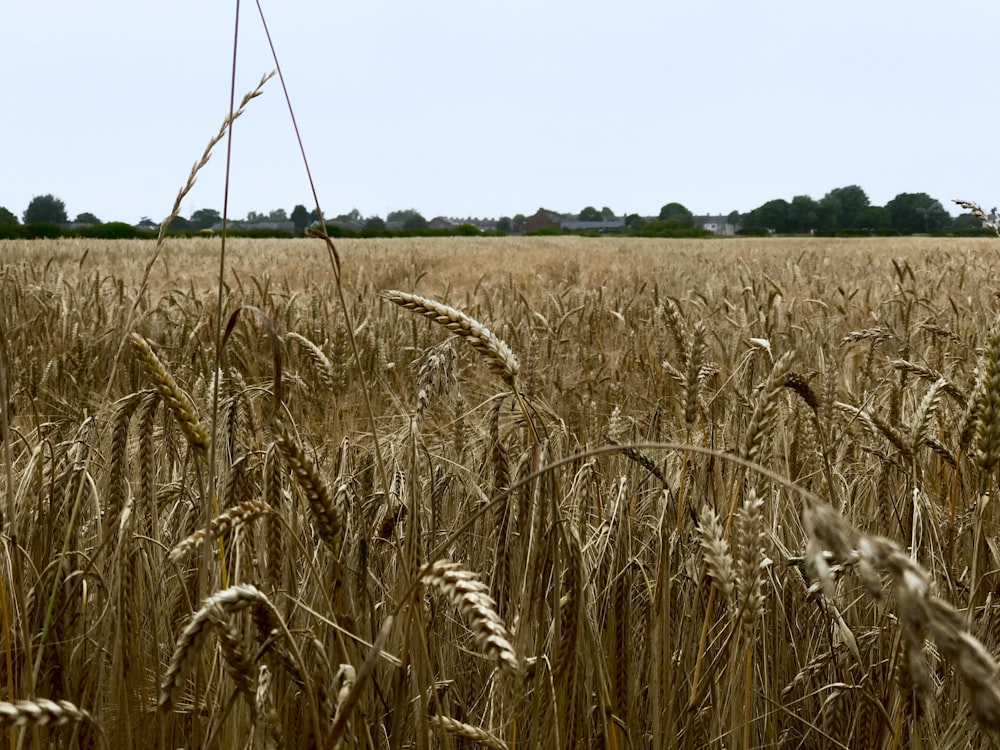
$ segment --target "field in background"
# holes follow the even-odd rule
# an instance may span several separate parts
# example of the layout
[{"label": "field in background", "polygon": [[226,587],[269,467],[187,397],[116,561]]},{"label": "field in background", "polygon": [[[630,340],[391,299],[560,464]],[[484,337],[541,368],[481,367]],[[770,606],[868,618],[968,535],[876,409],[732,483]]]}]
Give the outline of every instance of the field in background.
[{"label": "field in background", "polygon": [[[241,305],[258,307],[280,342],[283,400],[275,423],[274,356],[261,316],[242,312],[225,349],[214,427],[212,413],[218,240],[167,241],[142,300],[135,297],[153,242],[0,241],[0,324],[12,419],[3,457],[0,686],[6,700],[34,699],[0,720],[26,728],[29,746],[312,747],[345,729],[345,747],[916,747],[984,747],[1000,724],[1000,694],[987,653],[1000,654],[1000,528],[993,503],[979,498],[997,482],[994,469],[975,454],[984,444],[984,349],[1000,305],[1000,241],[923,238],[679,240],[551,238],[338,241],[348,310],[344,316],[324,246],[316,240],[235,240],[228,247],[224,319]],[[389,288],[440,300],[490,327],[520,361],[513,387],[489,338],[448,343],[448,330],[382,297]],[[897,553],[867,560],[879,535],[894,542],[930,573],[932,601]],[[818,527],[817,501],[847,521],[835,534]],[[125,328],[134,304],[137,331],[159,359],[159,366]],[[380,634],[385,644],[368,677],[361,667]],[[465,318],[436,314],[471,338]],[[826,589],[814,584],[827,565],[835,567]],[[986,652],[969,646],[966,624]]]}]

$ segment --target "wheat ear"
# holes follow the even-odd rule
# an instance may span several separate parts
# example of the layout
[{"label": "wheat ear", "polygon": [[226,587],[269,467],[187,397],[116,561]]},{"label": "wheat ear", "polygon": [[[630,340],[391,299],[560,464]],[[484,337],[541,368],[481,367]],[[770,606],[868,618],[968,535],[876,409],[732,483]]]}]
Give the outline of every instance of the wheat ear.
[{"label": "wheat ear", "polygon": [[253,605],[273,608],[266,595],[250,584],[238,584],[217,592],[206,599],[202,606],[192,617],[181,633],[166,672],[161,683],[159,705],[162,710],[170,710],[176,696],[193,667],[197,653],[207,635],[209,623],[224,621],[232,614]]},{"label": "wheat ear", "polygon": [[180,562],[207,539],[212,542],[230,533],[240,526],[249,522],[262,515],[272,512],[271,505],[262,501],[252,500],[233,506],[212,519],[208,529],[201,529],[195,532],[177,544],[169,553],[169,559],[173,562]]},{"label": "wheat ear", "polygon": [[1000,321],[998,321],[989,335],[982,361],[982,387],[976,405],[975,439],[976,463],[982,473],[983,492],[985,492],[989,478],[1000,461]]},{"label": "wheat ear", "polygon": [[428,718],[431,725],[440,730],[469,740],[481,746],[495,750],[508,750],[508,746],[505,742],[483,729],[457,720],[447,716],[433,715]]},{"label": "wheat ear", "polygon": [[336,392],[337,375],[333,364],[320,347],[306,337],[294,332],[287,332],[286,338],[297,342],[304,350],[308,358],[315,367],[320,381],[325,388],[332,392]]},{"label": "wheat ear", "polygon": [[384,297],[395,304],[424,316],[445,327],[467,342],[485,358],[488,365],[502,377],[512,388],[520,368],[519,363],[509,346],[486,327],[474,319],[457,309],[439,302],[417,295],[395,290],[389,290],[382,293]]},{"label": "wheat ear", "polygon": [[784,385],[794,357],[794,351],[788,351],[776,361],[758,397],[750,423],[747,429],[742,458],[754,461],[759,461],[768,432],[776,414],[779,394]]},{"label": "wheat ear", "polygon": [[210,445],[209,430],[200,418],[191,397],[179,387],[173,377],[152,350],[148,342],[139,334],[131,333],[131,340],[143,367],[176,419],[183,433],[197,455],[207,462]]},{"label": "wheat ear", "polygon": [[487,593],[487,588],[473,573],[450,561],[437,560],[421,576],[423,582],[436,588],[448,597],[451,601],[466,617],[477,643],[497,664],[501,671],[511,674],[519,672],[519,664],[507,630],[496,611],[496,603]]},{"label": "wheat ear", "polygon": [[313,513],[320,537],[333,551],[335,556],[339,555],[346,518],[346,486],[341,485],[335,494],[331,492],[328,484],[299,444],[284,425],[279,422],[274,425],[276,446],[302,489]]},{"label": "wheat ear", "polygon": [[5,725],[17,727],[34,726],[62,726],[71,722],[76,723],[84,722],[93,723],[91,715],[86,711],[65,700],[54,701],[49,699],[42,699],[16,701],[12,702],[0,701],[0,725]]}]

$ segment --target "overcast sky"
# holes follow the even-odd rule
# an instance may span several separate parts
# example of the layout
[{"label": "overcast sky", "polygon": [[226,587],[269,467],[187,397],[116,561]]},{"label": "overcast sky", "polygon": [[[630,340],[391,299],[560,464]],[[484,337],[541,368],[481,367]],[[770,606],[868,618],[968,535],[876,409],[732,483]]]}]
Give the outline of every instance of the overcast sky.
[{"label": "overcast sky", "polygon": [[[679,201],[696,213],[747,211],[770,199],[806,194],[818,199],[834,187],[858,183],[879,206],[901,192],[928,192],[956,214],[951,198],[968,198],[989,207],[1000,203],[996,82],[998,30],[994,3],[915,0],[618,0],[401,1],[262,1],[304,139],[323,210],[329,217],[356,208],[365,216],[414,207],[427,217],[531,214],[540,206],[570,213],[589,205],[622,213],[655,214],[665,202]],[[92,212],[103,220],[163,219],[194,162],[227,113],[235,4],[184,0],[160,3],[119,0],[10,2],[1,12],[0,69],[4,70],[0,121],[0,204],[20,216],[33,196],[51,192],[65,201],[68,213]],[[235,126],[230,216],[313,203],[279,84],[274,78]],[[273,67],[255,4],[243,1],[238,54],[238,97]],[[225,150],[219,148],[181,209],[185,216],[202,207],[222,209]]]}]

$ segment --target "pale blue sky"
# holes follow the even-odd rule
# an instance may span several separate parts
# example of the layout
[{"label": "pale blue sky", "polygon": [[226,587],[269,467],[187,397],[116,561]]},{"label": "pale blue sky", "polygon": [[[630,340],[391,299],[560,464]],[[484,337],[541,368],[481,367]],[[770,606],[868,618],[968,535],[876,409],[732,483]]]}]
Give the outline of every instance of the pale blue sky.
[{"label": "pale blue sky", "polygon": [[[667,202],[680,201],[696,213],[747,211],[772,198],[822,194],[837,186],[859,183],[880,206],[900,192],[928,192],[957,214],[949,199],[963,197],[990,207],[1000,202],[997,184],[996,14],[993,3],[854,0],[833,2],[707,0],[676,2],[558,0],[322,2],[262,2],[292,96],[324,211],[331,216],[357,207],[365,216],[413,206],[427,217],[530,214],[540,206],[570,212],[588,205],[653,215]],[[71,217],[86,210],[107,221],[165,217],[191,166],[227,112],[234,3],[115,1],[14,3],[2,9],[3,112],[0,116],[0,203],[20,216],[33,195],[52,192],[64,200]],[[235,127],[230,215],[312,203],[285,105],[276,78]],[[243,2],[237,88],[240,95],[273,67],[254,4]],[[218,150],[181,210],[185,217],[202,206],[221,209],[224,150]]]}]

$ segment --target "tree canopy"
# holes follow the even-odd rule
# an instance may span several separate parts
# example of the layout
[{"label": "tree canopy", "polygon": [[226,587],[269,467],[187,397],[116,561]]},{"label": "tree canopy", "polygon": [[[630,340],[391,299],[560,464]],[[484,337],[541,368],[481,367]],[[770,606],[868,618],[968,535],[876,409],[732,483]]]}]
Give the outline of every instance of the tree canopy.
[{"label": "tree canopy", "polygon": [[671,202],[661,207],[658,217],[660,221],[675,221],[682,228],[690,228],[694,226],[694,217],[691,211],[681,204],[676,202]]},{"label": "tree canopy", "polygon": [[925,193],[901,193],[886,204],[892,227],[902,232],[932,232],[941,230],[949,226],[952,218],[939,202]]},{"label": "tree canopy", "polygon": [[195,211],[191,215],[189,221],[192,228],[197,231],[206,229],[210,229],[221,222],[221,215],[219,211],[212,209],[203,208]]},{"label": "tree canopy", "polygon": [[17,226],[19,223],[17,216],[5,207],[0,206],[0,227],[7,226]]},{"label": "tree canopy", "polygon": [[425,229],[428,225],[427,220],[420,213],[415,212],[404,221],[402,227],[405,229]]},{"label": "tree canopy", "polygon": [[68,220],[64,202],[51,194],[33,197],[23,215],[23,222],[27,224],[42,223],[65,224]]},{"label": "tree canopy", "polygon": [[79,224],[83,224],[98,225],[102,223],[101,220],[92,213],[88,212],[79,213],[74,220],[74,223]]},{"label": "tree canopy", "polygon": [[834,188],[824,196],[819,203],[819,228],[828,231],[834,231],[845,228],[862,228],[861,218],[865,211],[871,204],[868,196],[863,189],[856,185]]},{"label": "tree canopy", "polygon": [[758,228],[780,233],[790,231],[790,212],[791,204],[783,199],[773,199],[751,211],[744,219],[744,227],[750,229]]},{"label": "tree canopy", "polygon": [[301,204],[298,205],[294,206],[290,216],[290,219],[294,224],[296,231],[301,232],[311,223],[310,211]]},{"label": "tree canopy", "polygon": [[580,211],[578,219],[581,221],[602,221],[603,217],[602,213],[592,206],[588,206]]}]

